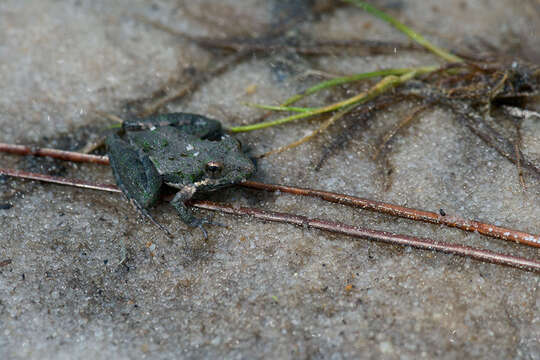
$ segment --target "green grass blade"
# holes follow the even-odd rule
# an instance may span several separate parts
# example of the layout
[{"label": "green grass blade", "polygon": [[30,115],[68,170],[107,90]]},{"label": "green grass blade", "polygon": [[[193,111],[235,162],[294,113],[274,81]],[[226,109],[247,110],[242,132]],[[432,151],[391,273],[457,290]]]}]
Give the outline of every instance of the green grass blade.
[{"label": "green grass blade", "polygon": [[372,6],[372,5],[360,0],[342,0],[355,5],[359,7],[380,19],[390,24],[416,42],[440,57],[449,62],[464,62],[461,58],[452,54],[430,42],[421,35],[417,33],[402,23],[385,13]]},{"label": "green grass blade", "polygon": [[433,66],[414,69],[400,76],[390,75],[385,77],[381,80],[367,92],[363,92],[345,100],[332,104],[318,108],[316,108],[311,111],[305,112],[281,118],[271,121],[242,126],[237,126],[229,128],[228,130],[234,133],[239,132],[244,132],[263,129],[269,127],[278,125],[297,120],[342,109],[351,105],[364,103],[374,98],[388,90],[405,82],[421,74],[424,74],[433,71],[438,68]]},{"label": "green grass blade", "polygon": [[358,81],[370,78],[377,77],[392,75],[402,75],[415,69],[409,68],[397,68],[395,69],[388,69],[371,72],[356,74],[348,76],[334,78],[317,84],[307,89],[301,93],[293,96],[286,100],[281,106],[287,106],[300,100],[305,97],[315,93],[324,89],[344,84]]},{"label": "green grass blade", "polygon": [[315,110],[315,108],[298,107],[294,107],[284,106],[283,105],[279,106],[255,104],[248,103],[247,106],[253,107],[266,110],[279,111],[300,112],[300,113],[305,112],[309,112]]}]

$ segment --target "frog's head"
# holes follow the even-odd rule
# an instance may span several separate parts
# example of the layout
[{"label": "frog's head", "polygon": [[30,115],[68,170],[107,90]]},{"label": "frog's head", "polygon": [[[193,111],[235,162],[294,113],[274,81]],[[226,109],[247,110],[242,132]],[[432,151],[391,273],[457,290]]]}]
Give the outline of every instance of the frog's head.
[{"label": "frog's head", "polygon": [[211,159],[205,163],[204,175],[203,179],[197,187],[198,190],[205,191],[211,191],[233,184],[243,181],[251,176],[255,170],[255,166],[252,160],[242,152],[240,142],[231,136],[224,135],[221,140],[215,143],[215,147]]}]

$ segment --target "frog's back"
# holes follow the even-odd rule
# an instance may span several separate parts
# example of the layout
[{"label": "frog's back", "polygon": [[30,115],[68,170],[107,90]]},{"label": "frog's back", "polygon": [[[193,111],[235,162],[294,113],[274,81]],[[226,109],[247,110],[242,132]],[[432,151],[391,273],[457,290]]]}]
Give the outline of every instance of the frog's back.
[{"label": "frog's back", "polygon": [[165,182],[179,184],[189,184],[198,179],[204,174],[204,167],[203,162],[205,143],[210,143],[210,141],[201,139],[198,137],[178,130],[173,127],[163,127],[148,131],[134,132],[127,134],[129,141],[144,151],[149,157],[154,164],[159,174],[163,176]]}]

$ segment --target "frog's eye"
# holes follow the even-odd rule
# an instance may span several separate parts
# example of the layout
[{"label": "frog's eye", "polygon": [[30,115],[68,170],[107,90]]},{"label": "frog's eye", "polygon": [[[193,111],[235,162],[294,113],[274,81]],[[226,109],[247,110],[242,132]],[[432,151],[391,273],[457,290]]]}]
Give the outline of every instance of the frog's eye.
[{"label": "frog's eye", "polygon": [[211,178],[215,178],[219,176],[220,175],[223,168],[223,164],[221,162],[215,161],[211,161],[206,164],[206,170],[207,174],[209,174]]}]

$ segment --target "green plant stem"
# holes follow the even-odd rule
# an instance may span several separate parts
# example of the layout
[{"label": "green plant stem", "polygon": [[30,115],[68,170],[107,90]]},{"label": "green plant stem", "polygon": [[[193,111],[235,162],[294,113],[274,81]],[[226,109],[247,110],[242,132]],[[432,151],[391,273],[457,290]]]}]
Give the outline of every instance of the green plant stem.
[{"label": "green plant stem", "polygon": [[402,75],[409,72],[416,70],[413,68],[399,68],[395,69],[388,69],[371,72],[363,73],[347,76],[334,78],[317,84],[307,89],[301,93],[293,96],[287,99],[281,106],[287,106],[300,100],[305,97],[322,90],[328,88],[344,84],[367,79],[369,78],[385,76],[392,75]]},{"label": "green plant stem", "polygon": [[[261,129],[341,109],[348,106],[365,102],[372,99],[391,88],[399,85],[421,74],[429,73],[438,69],[437,65],[416,68],[388,69],[377,71],[336,78],[322,82],[310,88],[299,94],[293,96],[288,99],[280,106],[259,106],[257,107],[275,111],[289,111],[299,113],[286,117],[280,118],[276,120],[243,126],[238,126],[227,129],[232,132],[243,132]],[[385,77],[371,89],[367,92],[364,92],[343,101],[318,108],[290,107],[289,105],[294,103],[305,97],[321,90],[342,84],[380,76]],[[463,63],[462,59],[452,54],[445,50],[434,45],[422,36],[392,17],[363,1],[357,0],[342,0],[355,5],[384,21],[390,24],[413,40],[450,63]]]},{"label": "green plant stem", "polygon": [[381,94],[389,89],[399,85],[421,74],[429,73],[438,69],[438,66],[428,66],[426,67],[412,68],[410,71],[403,74],[401,76],[389,75],[385,77],[381,80],[367,92],[363,92],[345,100],[315,109],[311,111],[304,112],[286,117],[267,122],[263,122],[244,126],[238,126],[229,128],[228,130],[234,133],[239,132],[244,132],[263,129],[269,127],[287,123],[296,120],[334,111],[350,105],[363,103],[372,99]]},{"label": "green plant stem", "polygon": [[266,110],[281,111],[297,112],[302,113],[309,112],[314,110],[317,108],[296,107],[291,107],[282,105],[280,106],[265,105],[255,104],[246,104],[249,106],[257,108]]},{"label": "green plant stem", "polygon": [[443,49],[433,44],[426,39],[424,37],[402,23],[385,13],[372,6],[372,5],[360,0],[342,0],[355,5],[384,21],[390,24],[416,42],[438,56],[449,62],[463,62],[463,59],[450,53]]}]

